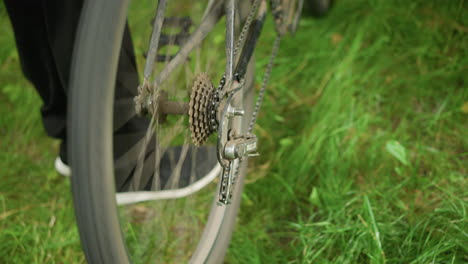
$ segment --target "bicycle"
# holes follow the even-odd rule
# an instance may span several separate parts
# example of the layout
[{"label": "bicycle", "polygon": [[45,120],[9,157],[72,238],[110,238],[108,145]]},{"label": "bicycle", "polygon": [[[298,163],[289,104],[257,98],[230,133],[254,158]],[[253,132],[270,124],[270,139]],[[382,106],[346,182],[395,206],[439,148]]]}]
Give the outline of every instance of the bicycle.
[{"label": "bicycle", "polygon": [[[185,262],[190,258],[190,263],[218,263],[222,261],[229,243],[240,202],[248,157],[257,155],[257,140],[253,130],[281,38],[296,29],[304,1],[284,0],[264,0],[242,1],[229,0],[223,1],[210,0],[205,4],[189,3],[194,17],[181,16],[181,2],[171,6],[166,0],[158,1],[141,83],[134,98],[134,109],[147,128],[143,135],[139,134],[135,144],[125,158],[114,161],[112,131],[117,126],[113,115],[115,82],[121,43],[126,28],[128,0],[113,1],[89,1],[85,3],[76,42],[71,77],[71,127],[69,131],[73,197],[82,246],[89,263],[129,263],[131,257],[138,262],[148,262],[154,258],[162,262],[176,263]],[[277,35],[258,96],[254,106],[253,71],[253,56],[267,13],[273,14]],[[217,49],[207,50],[202,42],[210,33],[219,31],[223,16],[225,20],[224,40],[217,44],[224,46],[225,52],[222,70],[216,69],[208,74],[202,72],[200,63],[215,64],[204,57]],[[134,165],[129,178],[115,180],[120,163],[130,163]],[[164,63],[158,74],[154,75],[157,60]],[[190,95],[176,88],[191,85]],[[179,82],[188,77],[195,80],[191,84]],[[214,73],[219,80],[216,88],[212,83]],[[171,55],[171,47],[176,47],[176,51]],[[165,50],[169,54],[157,55]],[[116,194],[116,190],[127,191]]]}]

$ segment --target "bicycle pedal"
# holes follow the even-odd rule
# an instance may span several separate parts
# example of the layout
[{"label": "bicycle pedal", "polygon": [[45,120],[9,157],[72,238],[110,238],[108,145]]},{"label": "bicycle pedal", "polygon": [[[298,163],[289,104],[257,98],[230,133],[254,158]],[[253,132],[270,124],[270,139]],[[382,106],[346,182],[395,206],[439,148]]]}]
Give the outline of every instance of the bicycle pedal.
[{"label": "bicycle pedal", "polygon": [[[163,47],[168,46],[181,46],[185,44],[188,39],[190,35],[190,29],[193,25],[193,22],[191,18],[186,16],[182,17],[175,16],[173,17],[165,17],[163,23],[162,28],[174,28],[173,32],[179,29],[178,33],[168,34],[161,34],[159,39],[158,48],[159,52]],[[155,59],[156,62],[166,62],[172,60],[175,56],[175,54],[171,55],[167,54],[158,54]],[[154,23],[154,17],[151,21],[152,26]],[[189,57],[186,61],[190,61]]]},{"label": "bicycle pedal", "polygon": [[161,54],[157,54],[156,57],[156,61],[159,62],[164,62],[172,60],[175,56],[176,55],[169,55]]},{"label": "bicycle pedal", "polygon": [[184,32],[176,34],[174,34],[168,35],[170,34],[162,34],[160,35],[159,44],[160,47],[170,45],[175,45],[180,46],[184,44],[187,40],[189,36],[189,34]]},{"label": "bicycle pedal", "polygon": [[191,18],[187,16],[180,17],[178,16],[173,16],[171,17],[166,17],[164,18],[163,27],[177,27],[181,28],[183,32],[188,32],[188,31],[193,24],[193,22]]},{"label": "bicycle pedal", "polygon": [[[193,24],[193,22],[191,18],[187,16],[180,17],[178,16],[174,16],[170,17],[165,17],[163,23],[163,27],[178,27],[182,29],[182,31],[187,32]],[[150,22],[151,25],[154,25],[154,17]]]}]

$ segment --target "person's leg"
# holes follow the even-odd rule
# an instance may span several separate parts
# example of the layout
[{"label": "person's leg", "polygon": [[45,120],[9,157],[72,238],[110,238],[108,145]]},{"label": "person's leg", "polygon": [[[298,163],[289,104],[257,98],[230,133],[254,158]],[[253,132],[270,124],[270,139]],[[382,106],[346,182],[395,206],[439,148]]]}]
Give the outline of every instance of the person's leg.
[{"label": "person's leg", "polygon": [[[68,163],[66,140],[67,95],[71,64],[76,31],[78,26],[83,0],[44,0],[40,1],[24,0],[4,0],[9,15],[13,26],[19,55],[25,76],[30,80],[40,95],[44,103],[41,110],[44,126],[49,136],[62,140],[60,156],[64,162]],[[155,166],[154,138],[149,142],[144,142],[144,137],[149,124],[149,119],[145,117],[139,117],[135,114],[133,98],[137,95],[138,77],[135,56],[130,31],[127,24],[124,33],[118,66],[115,94],[114,113],[114,142],[115,178],[117,190],[124,191],[132,188],[131,180],[136,168],[136,162],[141,151],[141,146],[146,143],[143,166],[138,186],[132,185],[137,189],[150,188]],[[161,167],[161,183],[163,187],[172,171],[170,163],[166,162],[168,157],[163,157]],[[183,174],[188,176],[191,166],[188,158],[184,165]],[[183,185],[189,184],[187,180],[182,180]],[[200,152],[198,157],[205,157]]]},{"label": "person's leg", "polygon": [[[83,0],[53,0],[41,1],[19,0],[4,0],[14,30],[17,47],[24,75],[29,79],[43,100],[41,111],[45,130],[49,136],[62,140],[60,156],[63,161],[68,164],[66,140],[67,93],[75,36],[79,21]],[[121,157],[142,138],[148,126],[148,119],[136,117],[133,105],[133,97],[137,94],[138,78],[136,63],[130,32],[126,25],[118,67],[115,95],[114,124],[114,153],[116,160],[117,177],[116,182],[119,190],[128,185],[129,178],[135,164],[129,164],[128,160],[135,157]]]},{"label": "person's leg", "polygon": [[[138,82],[138,76],[136,63],[130,31],[127,24],[125,30],[119,60],[115,93],[114,124],[114,134],[119,136],[114,139],[119,141],[114,144],[114,153],[116,158],[122,156],[129,148],[135,144],[137,139],[141,138],[147,126],[146,120],[136,120],[133,104],[133,99],[137,92]],[[43,2],[43,8],[47,32],[48,41],[50,45],[59,76],[65,90],[68,90],[68,86],[74,42],[83,3],[83,0],[49,0]],[[60,155],[66,159],[66,147],[62,147]]]},{"label": "person's leg", "polygon": [[[58,0],[50,1],[4,0],[14,30],[17,47],[24,75],[29,79],[43,100],[43,106],[41,110],[45,129],[49,136],[60,139],[64,139],[66,135],[67,92],[74,42],[83,0]],[[138,77],[133,47],[129,30],[127,26],[125,31],[119,63],[116,85],[116,115],[115,130],[119,129],[135,115],[133,108],[133,97],[137,94]]]},{"label": "person's leg", "polygon": [[[43,8],[48,40],[61,82],[63,83],[66,90],[68,90],[68,84],[74,43],[80,15],[83,3],[83,0],[69,0],[65,1],[61,0],[43,0]],[[123,126],[135,113],[133,106],[133,97],[137,95],[138,79],[137,69],[133,45],[128,24],[125,29],[119,61],[116,84],[115,95],[116,108],[115,112],[119,115],[115,115],[114,126],[116,130]]]},{"label": "person's leg", "polygon": [[4,2],[14,30],[17,47],[22,69],[26,78],[30,80],[38,92],[43,102],[41,109],[42,118],[45,129],[49,136],[64,140],[66,133],[66,104],[67,100],[63,83],[60,79],[57,68],[47,36],[47,30],[41,1],[4,0]]}]

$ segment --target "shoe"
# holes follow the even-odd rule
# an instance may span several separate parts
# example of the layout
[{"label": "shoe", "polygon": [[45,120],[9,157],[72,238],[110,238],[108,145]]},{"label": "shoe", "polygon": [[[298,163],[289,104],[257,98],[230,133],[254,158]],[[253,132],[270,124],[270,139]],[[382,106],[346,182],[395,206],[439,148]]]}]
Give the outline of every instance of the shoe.
[{"label": "shoe", "polygon": [[67,157],[67,150],[66,141],[64,140],[63,139],[60,145],[58,157],[55,159],[54,166],[57,172],[61,175],[66,177],[70,177],[71,175],[71,170]]},{"label": "shoe", "polygon": [[57,172],[63,176],[68,177],[72,176],[71,175],[71,170],[69,166],[63,162],[60,156],[58,156],[55,160],[55,168]]}]

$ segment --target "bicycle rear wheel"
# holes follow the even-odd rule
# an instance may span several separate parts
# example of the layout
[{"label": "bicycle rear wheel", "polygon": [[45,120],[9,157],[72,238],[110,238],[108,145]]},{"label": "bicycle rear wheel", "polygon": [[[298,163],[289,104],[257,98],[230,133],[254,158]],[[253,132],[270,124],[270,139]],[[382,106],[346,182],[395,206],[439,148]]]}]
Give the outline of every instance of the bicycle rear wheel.
[{"label": "bicycle rear wheel", "polygon": [[[128,157],[134,157],[131,177],[125,181],[116,180],[118,160],[115,156],[115,150],[119,147],[115,138],[116,122],[115,113],[117,109],[115,97],[116,75],[129,4],[129,0],[109,0],[105,1],[87,1],[83,9],[75,47],[70,86],[70,127],[69,132],[72,173],[72,187],[76,216],[82,245],[89,263],[116,263],[143,262],[181,263],[189,260],[193,263],[218,263],[222,261],[229,242],[239,205],[246,168],[246,161],[241,164],[233,201],[229,206],[217,206],[210,196],[218,190],[216,182],[209,184],[199,193],[190,192],[190,197],[176,196],[181,199],[151,201],[135,205],[131,203],[148,200],[140,197],[147,195],[153,197],[163,194],[173,194],[184,187],[192,187],[209,174],[217,173],[217,168],[212,161],[216,154],[208,148],[198,149],[190,145],[186,117],[168,118],[167,123],[176,129],[163,127],[156,113],[141,122],[147,126],[139,141],[138,148],[129,148],[124,164],[130,162]],[[205,63],[202,47],[191,52],[194,56],[160,86],[165,88],[170,97],[188,101],[187,92],[173,91],[168,88],[180,85],[179,74],[194,76],[200,69],[199,63]],[[252,80],[252,64],[250,62],[245,91],[237,100],[245,108],[247,121],[252,111]],[[124,189],[130,191],[117,197],[127,205],[116,206],[116,189]],[[148,159],[151,168],[149,181],[141,182],[147,170]],[[239,130],[245,131],[246,126],[240,119],[234,122]],[[179,180],[184,171],[190,170],[188,181]],[[164,178],[163,167],[172,161],[173,166],[167,166]],[[192,177],[200,169],[203,177]],[[217,1],[209,1],[208,6]],[[184,164],[191,164],[185,169]],[[177,5],[173,10],[177,13]]]}]

